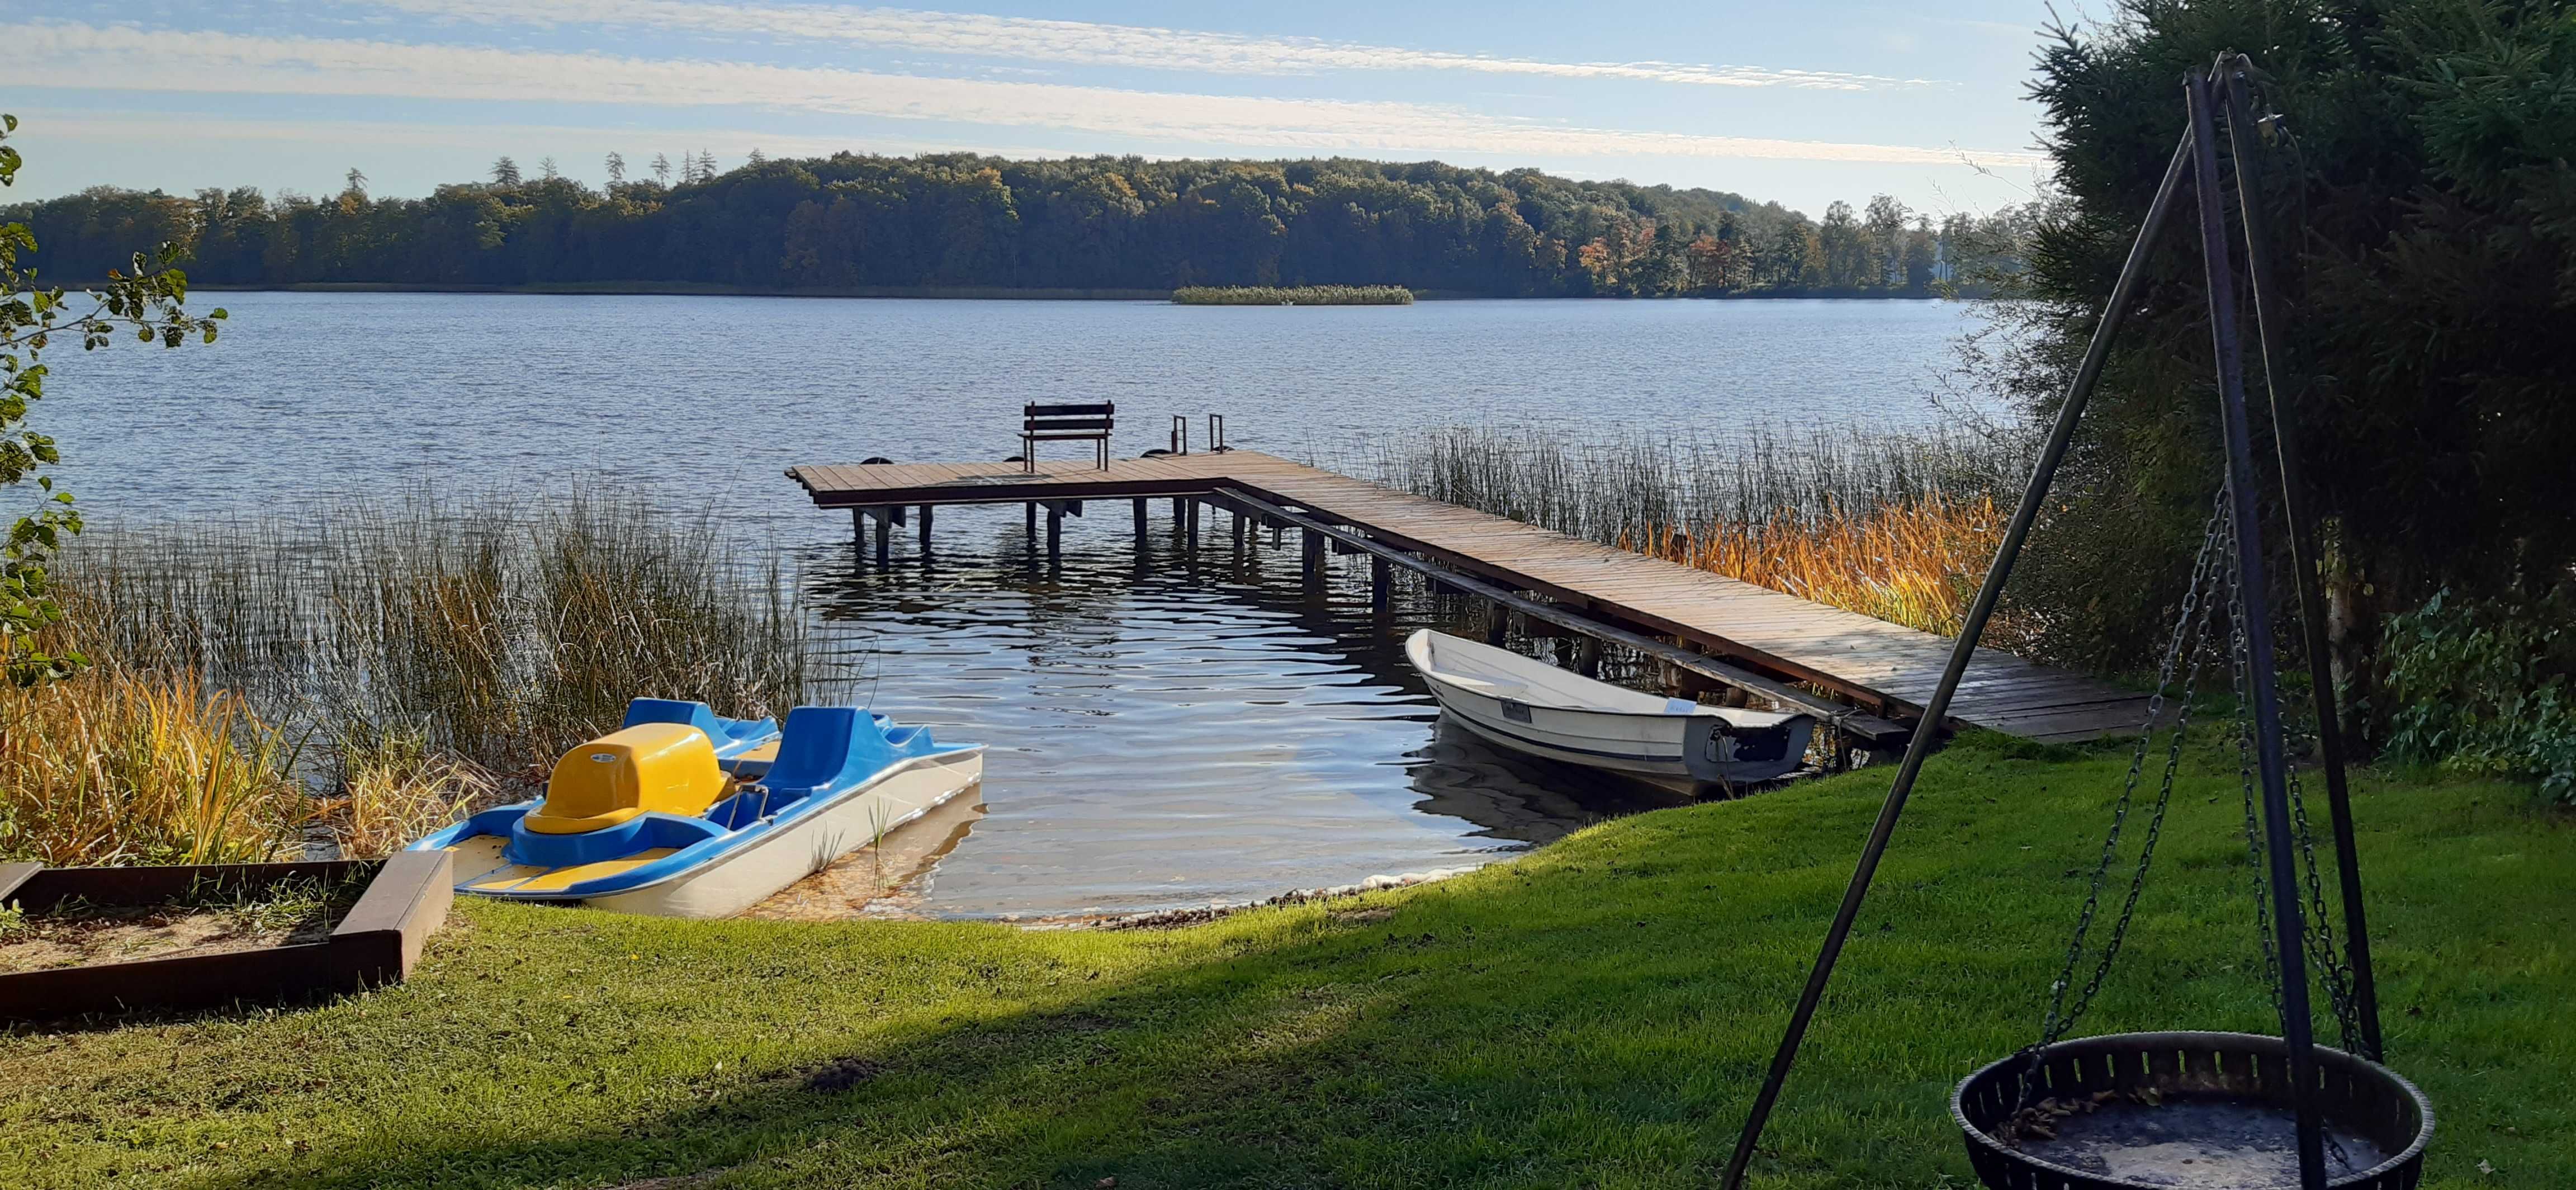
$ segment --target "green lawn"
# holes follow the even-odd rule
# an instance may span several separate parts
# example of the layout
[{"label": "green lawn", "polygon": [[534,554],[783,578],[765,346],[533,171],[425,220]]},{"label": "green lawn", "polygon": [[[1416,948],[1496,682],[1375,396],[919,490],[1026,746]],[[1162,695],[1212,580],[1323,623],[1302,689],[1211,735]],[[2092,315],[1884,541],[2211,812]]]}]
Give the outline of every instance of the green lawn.
[{"label": "green lawn", "polygon": [[[0,1036],[0,1185],[618,1186],[1068,1186],[1692,1186],[1713,1182],[1885,785],[1883,769],[1732,803],[1658,812],[1597,827],[1514,863],[1441,884],[1167,932],[1039,933],[968,924],[675,922],[463,903],[414,979],[400,988],[313,1008]],[[2041,756],[1995,742],[1967,742],[1930,767],[1757,1166],[1763,1187],[1938,1187],[1970,1184],[1945,1105],[1955,1079],[2028,1041],[2126,756]],[[2503,785],[2405,783],[2363,776],[2358,798],[2394,1064],[2427,1088],[2440,1114],[2428,1185],[2560,1188],[2576,1183],[2576,822]],[[2126,960],[2085,1028],[2273,1028],[2256,969],[2233,779],[2187,780]]]}]

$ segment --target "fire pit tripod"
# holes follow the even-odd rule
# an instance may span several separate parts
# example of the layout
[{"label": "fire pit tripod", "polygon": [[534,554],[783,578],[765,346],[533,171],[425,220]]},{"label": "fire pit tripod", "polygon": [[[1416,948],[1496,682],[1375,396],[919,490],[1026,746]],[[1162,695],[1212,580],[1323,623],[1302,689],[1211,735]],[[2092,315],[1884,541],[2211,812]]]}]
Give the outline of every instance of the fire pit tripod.
[{"label": "fire pit tripod", "polygon": [[[2279,126],[2252,116],[2253,64],[2241,55],[2228,55],[2184,80],[2188,125],[2149,208],[2019,505],[1889,792],[1730,1161],[1723,1186],[1737,1190],[1936,733],[2067,449],[2177,195],[2190,181],[2197,210],[2227,458],[2225,476],[2104,850],[2036,1044],[1963,1080],[1951,1104],[1980,1180],[1998,1190],[2082,1190],[2160,1186],[2409,1189],[2417,1185],[2433,1112],[2419,1090],[2378,1063],[2382,1044],[2310,523],[2303,510],[2295,420],[2285,402],[2276,357],[2277,292],[2268,271],[2257,185],[2260,139]],[[2280,1037],[2198,1032],[2134,1033],[2064,1040],[2112,965],[2152,860],[2205,648],[2223,628],[2235,690],[2258,923],[2281,1026]],[[2280,469],[2280,496],[2315,697],[2343,920],[2340,946],[2333,933],[2298,780],[2284,749],[2262,555],[2257,487],[2216,133],[2222,103],[2240,206],[2246,263]],[[2179,669],[2183,692],[2136,870],[2108,939],[2098,946],[2089,979],[2068,999],[2163,707]],[[2312,959],[2341,1031],[2342,1050],[2315,1043],[2309,992]]]}]

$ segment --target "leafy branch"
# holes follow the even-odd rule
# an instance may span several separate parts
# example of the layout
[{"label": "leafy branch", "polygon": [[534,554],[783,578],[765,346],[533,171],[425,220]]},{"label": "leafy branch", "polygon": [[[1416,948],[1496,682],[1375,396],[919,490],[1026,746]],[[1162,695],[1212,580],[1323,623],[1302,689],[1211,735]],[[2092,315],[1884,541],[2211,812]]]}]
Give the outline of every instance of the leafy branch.
[{"label": "leafy branch", "polygon": [[[181,249],[165,242],[152,257],[135,253],[129,270],[111,270],[103,285],[82,290],[88,309],[76,313],[62,286],[49,286],[20,258],[37,250],[36,237],[23,223],[0,224],[0,488],[32,478],[43,494],[36,509],[16,519],[0,544],[0,668],[15,685],[33,685],[70,676],[88,663],[77,650],[47,651],[38,634],[63,619],[46,568],[68,536],[79,534],[83,523],[70,492],[58,490],[42,469],[60,464],[55,440],[25,425],[31,404],[43,397],[49,370],[42,353],[58,339],[77,340],[84,351],[102,349],[129,332],[140,342],[174,349],[193,339],[212,344],[226,312],[219,308],[200,318],[184,309],[188,278],[175,264]],[[0,114],[0,186],[13,185],[24,158],[5,140],[19,128],[15,115]]]}]

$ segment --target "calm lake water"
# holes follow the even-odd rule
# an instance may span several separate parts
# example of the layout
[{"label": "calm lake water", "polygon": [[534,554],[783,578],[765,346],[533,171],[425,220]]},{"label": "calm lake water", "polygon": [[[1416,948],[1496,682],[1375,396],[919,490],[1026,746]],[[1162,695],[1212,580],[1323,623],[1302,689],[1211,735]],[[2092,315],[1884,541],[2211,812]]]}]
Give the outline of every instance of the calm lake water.
[{"label": "calm lake water", "polygon": [[896,565],[880,572],[849,548],[847,514],[814,511],[781,472],[799,462],[992,459],[1013,454],[1019,405],[1032,400],[1117,401],[1122,456],[1160,445],[1171,415],[1225,414],[1233,444],[1298,457],[1347,460],[1403,432],[1454,425],[1537,427],[1579,443],[1666,432],[1713,440],[1746,428],[1932,425],[1941,417],[1924,396],[1973,314],[1933,302],[1454,302],[1395,308],[1193,308],[1158,304],[450,295],[198,294],[233,315],[215,348],[64,357],[36,423],[64,446],[61,479],[99,522],[300,510],[327,498],[416,487],[542,486],[599,477],[690,507],[712,503],[748,534],[776,541],[822,614],[872,636],[872,706],[991,749],[980,801],[911,831],[899,872],[805,891],[805,910],[1039,918],[1236,903],[1383,874],[1472,865],[1660,798],[1491,750],[1436,726],[1433,704],[1401,657],[1401,634],[1463,610],[1413,595],[1373,623],[1358,565],[1319,603],[1295,591],[1296,548],[1235,565],[1218,516],[1197,559],[1182,557],[1163,504],[1141,555],[1122,501],[1070,522],[1061,571],[1031,564],[1018,509],[943,510],[930,559],[900,536]]}]

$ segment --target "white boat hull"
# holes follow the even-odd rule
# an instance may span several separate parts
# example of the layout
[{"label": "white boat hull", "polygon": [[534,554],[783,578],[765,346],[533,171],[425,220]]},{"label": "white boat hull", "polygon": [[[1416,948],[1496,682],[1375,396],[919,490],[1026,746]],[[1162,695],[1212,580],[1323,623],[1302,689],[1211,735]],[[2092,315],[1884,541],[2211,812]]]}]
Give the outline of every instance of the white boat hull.
[{"label": "white boat hull", "polygon": [[586,899],[581,903],[620,912],[669,917],[718,918],[737,914],[942,804],[980,781],[983,757],[980,749],[913,759],[893,773],[844,794],[835,802],[753,843],[658,883],[611,895]]},{"label": "white boat hull", "polygon": [[1589,679],[1495,647],[1423,630],[1408,640],[1408,655],[1445,713],[1477,736],[1499,746],[1547,760],[1587,767],[1690,792],[1780,777],[1802,764],[1815,721],[1806,715],[1702,707],[1685,700],[1660,698]]}]

